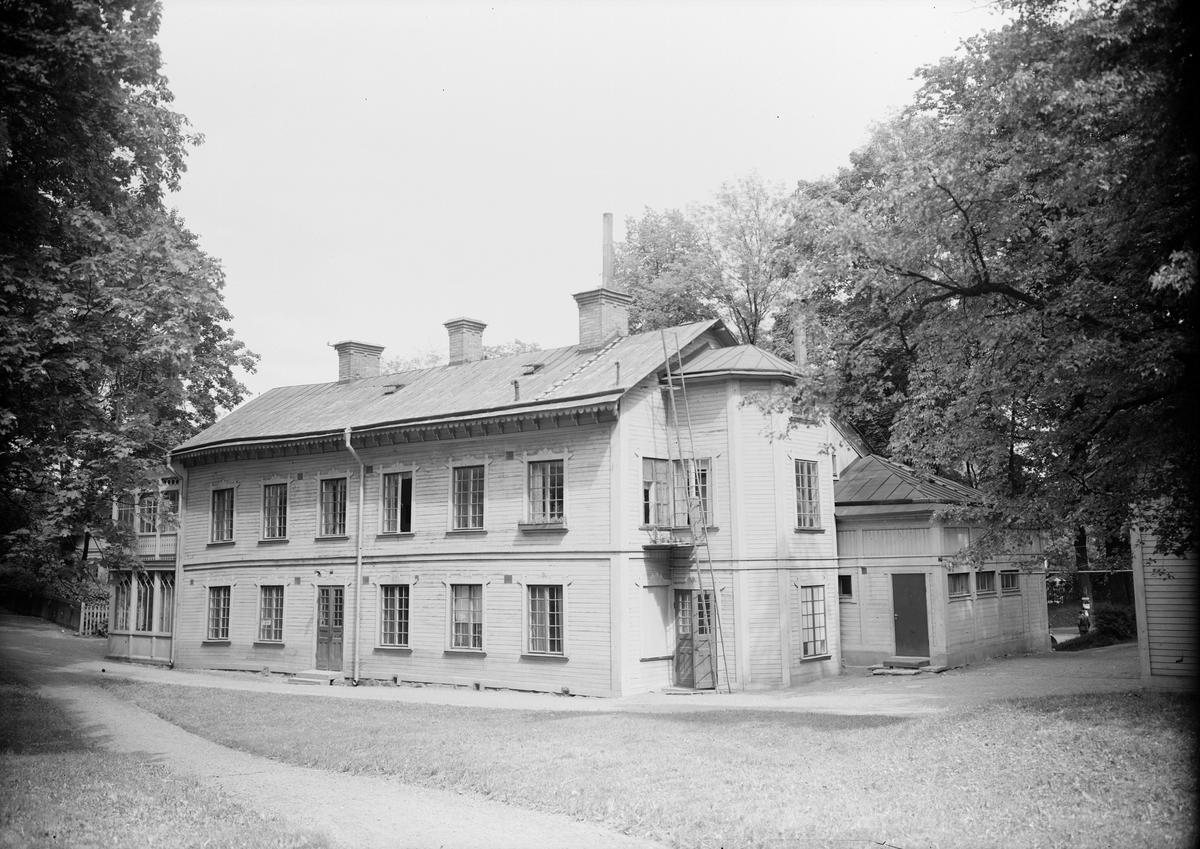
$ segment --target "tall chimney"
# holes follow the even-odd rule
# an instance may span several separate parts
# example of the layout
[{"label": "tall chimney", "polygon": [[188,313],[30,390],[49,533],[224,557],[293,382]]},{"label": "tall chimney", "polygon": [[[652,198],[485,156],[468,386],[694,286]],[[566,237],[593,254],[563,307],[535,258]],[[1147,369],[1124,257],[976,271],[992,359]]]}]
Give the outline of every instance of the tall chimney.
[{"label": "tall chimney", "polygon": [[482,332],[488,326],[480,321],[464,317],[459,317],[443,323],[449,334],[449,365],[454,366],[483,360]]},{"label": "tall chimney", "polygon": [[380,357],[385,347],[362,342],[349,340],[333,344],[339,358],[339,382],[343,383],[369,377],[377,377],[380,373]]},{"label": "tall chimney", "polygon": [[579,346],[584,349],[594,349],[602,347],[614,338],[627,336],[629,332],[629,307],[633,300],[631,296],[614,288],[614,256],[611,213],[604,213],[603,218],[602,283],[599,288],[574,295],[579,311]]}]

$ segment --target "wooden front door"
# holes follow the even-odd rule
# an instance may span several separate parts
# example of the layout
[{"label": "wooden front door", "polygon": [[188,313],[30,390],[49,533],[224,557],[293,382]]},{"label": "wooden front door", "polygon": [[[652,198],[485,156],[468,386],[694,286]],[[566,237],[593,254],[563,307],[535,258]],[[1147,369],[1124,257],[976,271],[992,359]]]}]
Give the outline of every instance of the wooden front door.
[{"label": "wooden front door", "polygon": [[689,590],[675,590],[676,647],[675,652],[675,686],[710,689],[715,687],[712,658],[712,593]]},{"label": "wooden front door", "polygon": [[895,652],[898,657],[929,657],[928,619],[925,580],[924,574],[892,574],[895,636]]},{"label": "wooden front door", "polygon": [[323,586],[318,588],[317,637],[316,668],[320,670],[342,671],[344,608],[344,588],[340,586]]}]

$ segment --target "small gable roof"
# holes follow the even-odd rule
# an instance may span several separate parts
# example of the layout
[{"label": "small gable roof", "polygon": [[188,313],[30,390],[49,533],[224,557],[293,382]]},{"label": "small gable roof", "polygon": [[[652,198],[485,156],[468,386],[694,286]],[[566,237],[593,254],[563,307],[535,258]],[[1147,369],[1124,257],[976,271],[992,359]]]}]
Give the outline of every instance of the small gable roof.
[{"label": "small gable roof", "polygon": [[793,364],[769,352],[749,344],[729,347],[704,349],[685,359],[682,369],[673,369],[673,373],[682,373],[685,379],[712,376],[772,377],[794,380],[797,373]]},{"label": "small gable roof", "polygon": [[[176,448],[173,454],[179,458],[220,447],[264,445],[284,441],[323,440],[342,435],[348,427],[356,434],[382,429],[529,417],[548,411],[575,413],[613,409],[623,394],[663,366],[663,334],[653,331],[619,338],[596,350],[573,346],[355,380],[276,388],[263,393]],[[665,335],[670,356],[697,344],[720,345],[733,343],[722,322],[711,320],[675,327]]]},{"label": "small gable roof", "polygon": [[952,504],[983,503],[983,496],[978,490],[939,476],[917,471],[906,465],[872,454],[857,459],[843,470],[835,487],[835,512],[838,517],[858,515],[876,515],[901,512],[914,512],[914,508],[925,511]]}]

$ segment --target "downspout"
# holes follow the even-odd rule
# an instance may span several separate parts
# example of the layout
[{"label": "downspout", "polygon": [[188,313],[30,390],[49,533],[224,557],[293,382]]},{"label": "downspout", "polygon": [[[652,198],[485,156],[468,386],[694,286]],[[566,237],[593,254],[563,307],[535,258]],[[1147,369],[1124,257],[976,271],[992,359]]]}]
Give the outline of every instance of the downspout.
[{"label": "downspout", "polygon": [[358,686],[360,674],[360,639],[361,617],[361,580],[363,557],[363,531],[365,492],[365,464],[351,444],[351,428],[347,427],[344,431],[345,446],[359,465],[359,490],[356,538],[356,558],[354,584],[354,638],[353,661],[353,685]]},{"label": "downspout", "polygon": [[178,512],[176,519],[175,583],[172,606],[172,632],[170,658],[170,668],[175,668],[179,638],[179,620],[183,582],[182,564],[183,560],[185,516],[188,492],[187,483],[187,469],[174,458],[171,452],[167,453],[167,466],[173,470],[180,479],[180,494]]}]

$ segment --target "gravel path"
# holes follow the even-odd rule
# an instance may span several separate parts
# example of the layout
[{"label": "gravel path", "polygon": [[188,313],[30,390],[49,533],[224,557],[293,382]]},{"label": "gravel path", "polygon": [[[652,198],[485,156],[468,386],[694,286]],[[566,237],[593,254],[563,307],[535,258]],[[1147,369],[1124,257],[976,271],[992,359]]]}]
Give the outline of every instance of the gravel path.
[{"label": "gravel path", "polygon": [[608,700],[498,691],[477,691],[435,687],[312,687],[285,684],[279,676],[187,672],[104,661],[104,640],[77,638],[42,620],[0,614],[0,666],[48,696],[63,701],[105,745],[127,752],[144,752],[152,759],[234,795],[252,809],[275,815],[300,828],[325,833],[332,845],[351,847],[580,847],[584,849],[649,849],[658,845],[558,815],[533,812],[463,794],[410,787],[388,779],[337,774],[288,765],[226,748],[185,732],[98,687],[105,675],[185,686],[280,692],[299,698],[352,698],[523,710],[669,712],[728,709],[863,714],[922,715],[1014,697],[1137,690],[1140,686],[1136,645],[1128,644],[1076,653],[1043,653],[998,659],[939,674],[872,676],[864,670],[790,689],[728,694],[681,695],[658,693]]}]

